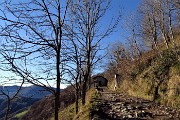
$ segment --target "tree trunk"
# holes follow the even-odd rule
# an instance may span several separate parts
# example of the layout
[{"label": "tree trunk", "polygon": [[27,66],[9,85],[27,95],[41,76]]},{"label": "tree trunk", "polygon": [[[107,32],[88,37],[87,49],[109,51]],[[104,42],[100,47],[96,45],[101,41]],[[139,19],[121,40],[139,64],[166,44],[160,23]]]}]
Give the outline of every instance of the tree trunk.
[{"label": "tree trunk", "polygon": [[157,50],[157,52],[162,59],[162,56],[158,46],[156,41],[154,41],[154,45],[156,50]]},{"label": "tree trunk", "polygon": [[160,85],[162,84],[163,80],[160,80],[158,84],[157,85],[154,90],[153,101],[155,101],[159,96],[159,91],[158,93]]},{"label": "tree trunk", "polygon": [[[169,21],[169,25],[170,33],[170,40],[172,40],[174,49],[176,46],[176,45],[175,41],[174,36],[172,25],[172,17],[170,8],[168,8],[168,12],[169,16],[168,14]],[[169,7],[169,6],[168,5],[168,7]]]},{"label": "tree trunk", "polygon": [[167,38],[167,34],[165,26],[166,22],[165,24],[165,12],[164,14],[165,11],[163,9],[161,4],[160,3],[161,11],[161,15],[162,19],[160,24],[161,34],[164,40],[164,42],[166,46],[167,50],[169,48],[168,39]]},{"label": "tree trunk", "polygon": [[[169,45],[166,33],[165,34],[165,30],[161,30],[162,38],[163,36],[164,42],[165,43],[167,50],[169,47]],[[162,29],[164,29],[163,27]]]},{"label": "tree trunk", "polygon": [[[82,89],[82,105],[85,105],[86,99],[87,83],[88,85],[89,80],[90,76],[89,78],[90,72],[90,64],[89,64],[88,65],[87,72],[84,76],[84,77]],[[90,60],[89,58],[88,63],[89,63]]]},{"label": "tree trunk", "polygon": [[79,95],[79,91],[80,90],[76,89],[76,114],[78,114],[79,108],[78,110],[79,105],[78,104]]},{"label": "tree trunk", "polygon": [[56,70],[57,74],[56,72],[57,75],[56,86],[55,101],[55,112],[54,110],[55,114],[54,112],[55,116],[55,120],[59,120],[58,115],[59,110],[60,106],[60,81],[61,83],[60,74],[60,65],[59,67],[60,63],[60,48],[61,44],[60,44],[57,50],[56,63]]},{"label": "tree trunk", "polygon": [[154,27],[152,28],[153,30],[153,41],[156,49],[160,57],[162,58],[162,56],[157,43],[157,31],[156,24],[157,24],[155,20],[155,18],[153,18]]},{"label": "tree trunk", "polygon": [[86,83],[87,82],[83,83],[82,96],[82,105],[85,105],[86,98],[85,100],[86,94]]},{"label": "tree trunk", "polygon": [[59,92],[56,92],[55,95],[55,110],[54,108],[55,112],[54,110],[55,118],[55,120],[59,120],[58,116],[59,108],[58,106],[60,105],[59,102]]},{"label": "tree trunk", "polygon": [[158,92],[159,88],[159,86],[156,86],[154,91],[153,100],[154,101],[158,98],[159,94]]},{"label": "tree trunk", "polygon": [[8,120],[8,116],[10,109],[10,99],[8,95],[7,97],[7,108],[6,113],[4,119],[4,120]]}]

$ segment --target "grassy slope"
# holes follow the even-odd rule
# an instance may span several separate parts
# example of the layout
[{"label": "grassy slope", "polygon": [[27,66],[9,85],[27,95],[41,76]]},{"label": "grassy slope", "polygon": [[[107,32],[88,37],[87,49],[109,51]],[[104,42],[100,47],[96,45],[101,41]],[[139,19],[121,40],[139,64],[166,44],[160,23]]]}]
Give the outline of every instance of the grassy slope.
[{"label": "grassy slope", "polygon": [[[59,112],[59,115],[60,119],[67,120],[88,120],[89,118],[90,111],[93,107],[95,103],[93,102],[93,98],[96,98],[97,97],[95,89],[90,89],[87,93],[87,95],[86,100],[87,100],[85,105],[83,106],[82,107],[81,102],[79,102],[80,106],[79,107],[79,112],[76,116],[75,111],[75,103],[72,104],[65,108],[63,111]],[[51,119],[53,120],[53,118]]]},{"label": "grassy slope", "polygon": [[[158,102],[168,105],[180,108],[180,63],[180,59],[172,60],[167,58],[171,57],[171,53],[170,56],[165,56],[163,60],[164,60],[164,64],[160,59],[160,63],[157,62],[159,62],[158,57],[153,58],[154,60],[148,67],[146,63],[142,63],[141,66],[145,65],[145,67],[143,71],[138,71],[137,76],[136,74],[135,80],[128,80],[126,79],[122,81],[118,91],[125,92],[131,95],[147,99],[152,100],[153,97],[150,90],[153,80],[152,82],[153,77],[158,77],[153,74],[159,71],[164,73],[163,69],[164,70],[168,69],[168,79],[163,82],[160,86],[159,92],[160,96],[158,100]],[[91,89],[87,94],[87,101],[85,107],[80,104],[79,108],[79,112],[76,116],[75,111],[75,103],[70,105],[63,110],[64,111],[59,112],[59,115],[60,119],[67,120],[88,120],[89,118],[90,111],[96,103],[93,102],[93,98],[97,97],[97,96],[94,89]],[[108,87],[113,90],[113,77],[109,82]],[[168,68],[164,66],[167,62],[173,63],[175,64],[171,64]],[[145,76],[153,76],[150,78]],[[155,66],[158,69],[154,70]],[[179,39],[180,37],[178,37],[178,41],[180,41]],[[178,46],[180,46],[180,43],[178,43]],[[164,49],[164,52],[168,51]]]},{"label": "grassy slope", "polygon": [[29,110],[26,110],[22,112],[17,114],[15,117],[18,119],[22,118],[28,111]]},{"label": "grassy slope", "polygon": [[[167,49],[164,44],[160,45],[160,46],[163,56],[161,60],[160,58],[157,54],[157,53],[152,51],[148,51],[148,52],[143,54],[142,58],[135,62],[140,63],[137,65],[131,62],[131,66],[127,66],[129,70],[131,75],[129,76],[122,77],[120,81],[118,92],[124,92],[130,95],[146,99],[151,100],[153,99],[153,95],[154,87],[157,86],[157,81],[163,79],[164,79],[162,83],[159,88],[159,97],[156,101],[161,103],[167,105],[180,108],[180,35],[177,34],[176,38],[175,36],[176,42],[175,40],[177,48],[176,47],[175,52],[172,48],[172,44],[170,44],[170,49]],[[122,68],[119,68],[116,70],[109,68],[109,70],[104,73],[106,77],[109,81],[108,84],[109,88],[113,90],[114,84],[114,78],[113,74],[118,73],[115,71],[122,71]],[[176,58],[172,59],[170,58],[173,58],[177,51],[179,50],[177,60]],[[124,73],[118,72],[119,75],[124,75]],[[132,68],[133,65],[134,67]]]},{"label": "grassy slope", "polygon": [[151,100],[153,99],[154,90],[160,80],[164,81],[160,84],[158,92],[159,92],[159,96],[157,100],[156,101],[161,103],[164,104],[180,108],[180,58],[180,47],[179,49],[175,49],[179,51],[178,56],[179,57],[175,57],[175,51],[171,50],[165,50],[162,52],[163,56],[163,58],[159,58],[158,56],[154,58],[153,58],[152,62],[148,65],[144,63],[140,64],[140,66],[145,66],[142,71],[138,71],[138,66],[136,66],[136,68],[132,70],[132,72],[136,71],[136,75],[134,79],[132,80],[126,80],[128,79],[123,80],[123,81],[120,86],[119,91],[124,92],[126,92],[131,95]]}]

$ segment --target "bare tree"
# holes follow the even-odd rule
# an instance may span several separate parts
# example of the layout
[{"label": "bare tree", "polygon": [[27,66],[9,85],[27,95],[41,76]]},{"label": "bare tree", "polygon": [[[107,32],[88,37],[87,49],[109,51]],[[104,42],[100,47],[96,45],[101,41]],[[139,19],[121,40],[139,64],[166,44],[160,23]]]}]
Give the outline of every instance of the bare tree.
[{"label": "bare tree", "polygon": [[130,14],[132,15],[128,15],[128,16],[125,20],[123,24],[123,26],[122,26],[126,33],[127,33],[129,34],[125,36],[127,40],[128,45],[129,45],[132,58],[133,59],[139,58],[141,55],[141,53],[142,45],[140,49],[140,40],[139,33],[140,35],[139,31],[139,27],[140,27],[138,23],[137,25],[137,20],[135,18],[138,16],[135,14]]},{"label": "bare tree", "polygon": [[165,7],[167,7],[165,2],[163,1],[165,0],[158,0],[153,3],[154,4],[154,8],[157,12],[157,19],[159,26],[162,38],[163,38],[165,44],[167,49],[169,48],[169,41],[168,36],[169,38],[168,33],[167,21],[166,10],[167,8]]},{"label": "bare tree", "polygon": [[[13,65],[9,67],[7,66],[6,65],[6,64],[14,62],[13,61],[13,60],[8,58],[6,52],[0,51],[1,55],[0,53],[1,58],[0,56],[1,60],[0,63],[1,63],[0,67],[0,71],[6,75],[0,75],[1,80],[0,81],[1,81],[2,89],[0,89],[0,96],[5,96],[7,102],[7,106],[5,115],[4,120],[8,120],[9,119],[8,114],[9,116],[10,111],[12,108],[10,107],[11,103],[11,101],[12,101],[16,98],[17,98],[23,85],[25,82],[26,76],[24,76],[21,72],[21,70],[17,68],[17,67],[12,64],[10,65]],[[5,86],[9,84],[11,84],[8,82],[10,81],[14,81],[14,83],[11,83],[12,84],[17,85],[15,84],[21,85],[17,87],[16,91],[14,91],[14,94],[10,94],[8,90],[9,89],[4,89]],[[16,77],[16,75],[12,75],[12,74],[8,76],[5,74],[8,74],[9,71],[16,71],[15,73],[23,79],[18,80]]]},{"label": "bare tree", "polygon": [[110,47],[108,52],[110,61],[110,63],[114,68],[115,72],[114,73],[118,74],[123,77],[128,77],[130,74],[132,64],[130,63],[132,63],[132,59],[130,51],[129,51],[127,46],[120,42],[115,42],[115,43],[110,46],[112,47]]},{"label": "bare tree", "polygon": [[80,50],[78,44],[76,42],[78,41],[75,41],[73,37],[73,32],[69,37],[69,38],[71,42],[70,48],[71,47],[69,50],[68,60],[69,64],[67,68],[66,69],[68,76],[69,74],[69,79],[64,80],[67,82],[67,83],[72,85],[75,90],[75,102],[76,114],[78,113],[79,109],[79,100],[80,96],[81,82],[81,63]]},{"label": "bare tree", "polygon": [[144,0],[139,10],[140,15],[141,13],[142,19],[142,23],[141,21],[142,31],[143,37],[147,44],[149,42],[151,45],[153,49],[153,46],[155,46],[155,48],[161,57],[161,54],[159,50],[158,41],[159,31],[158,27],[157,12],[155,8],[154,3],[156,1],[151,0],[147,1],[149,0]]},{"label": "bare tree", "polygon": [[101,40],[109,35],[114,29],[118,23],[120,16],[120,15],[114,20],[112,19],[113,22],[107,27],[106,31],[100,31],[98,27],[100,27],[100,20],[104,18],[103,17],[108,9],[110,3],[109,1],[101,0],[93,1],[95,0],[82,0],[84,1],[76,0],[72,0],[71,10],[72,14],[74,17],[74,25],[76,36],[75,36],[77,40],[80,47],[81,52],[82,64],[81,68],[82,74],[82,104],[84,105],[85,103],[86,91],[90,83],[92,71],[93,66],[103,57],[97,57],[98,52],[100,48],[99,44]]},{"label": "bare tree", "polygon": [[178,15],[175,14],[178,13],[179,9],[178,11],[179,8],[175,5],[179,2],[175,0],[176,1],[172,0],[159,0],[160,4],[162,4],[161,7],[162,12],[166,15],[163,15],[167,17],[163,18],[165,19],[163,20],[167,22],[165,23],[167,26],[167,34],[168,38],[166,39],[170,40],[168,41],[172,43],[173,47],[176,47],[176,45],[174,33],[174,28],[176,23],[178,23]]},{"label": "bare tree", "polygon": [[172,2],[176,9],[176,17],[178,21],[178,25],[180,26],[180,1],[178,0],[174,1],[172,1]]},{"label": "bare tree", "polygon": [[8,116],[11,109],[10,104],[11,106],[11,101],[15,99],[18,95],[21,89],[24,82],[24,80],[22,80],[22,82],[20,86],[16,88],[18,89],[15,91],[14,90],[15,94],[13,95],[9,94],[8,90],[6,89],[0,89],[0,96],[3,95],[1,96],[5,96],[7,102],[7,106],[5,115],[4,120],[8,120],[10,118]]},{"label": "bare tree", "polygon": [[[69,4],[69,1],[60,2],[60,0],[32,0],[28,1],[5,1],[1,4],[0,15],[0,19],[2,23],[0,27],[1,32],[0,35],[3,40],[1,44],[1,50],[7,59],[7,65],[12,68],[11,71],[15,73],[20,73],[25,76],[25,81],[35,85],[43,87],[54,95],[54,112],[55,120],[58,120],[58,113],[60,105],[59,102],[60,90],[60,86],[64,73],[63,68],[65,68],[66,60],[66,48],[65,42],[67,34],[63,28],[65,25],[67,13],[67,9]],[[52,83],[56,85],[56,90],[51,89]],[[19,76],[19,74],[16,75]]]},{"label": "bare tree", "polygon": [[[176,13],[179,11],[177,7],[178,1],[166,0],[154,0],[156,1],[150,0],[151,1],[144,0],[143,3],[143,5],[145,6],[141,7],[140,13],[143,14],[143,27],[144,25],[143,29],[145,37],[152,36],[154,43],[156,49],[158,49],[157,42],[157,40],[161,38],[162,37],[167,49],[170,47],[170,42],[175,47],[176,45],[174,37],[174,27],[178,22]],[[149,33],[147,32],[150,31]],[[155,35],[152,35],[153,34]]]}]

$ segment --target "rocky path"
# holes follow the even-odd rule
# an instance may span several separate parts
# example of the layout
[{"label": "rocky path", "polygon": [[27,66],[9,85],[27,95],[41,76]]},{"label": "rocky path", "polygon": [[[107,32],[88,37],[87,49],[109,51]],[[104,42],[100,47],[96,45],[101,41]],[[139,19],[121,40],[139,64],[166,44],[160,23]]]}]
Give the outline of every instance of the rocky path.
[{"label": "rocky path", "polygon": [[134,97],[119,93],[118,94],[114,92],[110,91],[105,91],[107,92],[101,92],[101,98],[97,101],[99,101],[98,107],[98,111],[95,112],[91,114],[91,120],[180,120],[180,111],[179,109],[175,109],[165,106],[154,103],[153,102],[138,98]]}]

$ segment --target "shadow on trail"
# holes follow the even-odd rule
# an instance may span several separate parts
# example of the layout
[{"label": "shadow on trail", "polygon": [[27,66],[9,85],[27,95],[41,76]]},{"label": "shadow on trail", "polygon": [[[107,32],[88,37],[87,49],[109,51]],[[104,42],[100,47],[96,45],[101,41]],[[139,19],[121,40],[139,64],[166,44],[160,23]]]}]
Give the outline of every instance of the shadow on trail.
[{"label": "shadow on trail", "polygon": [[110,114],[105,113],[103,109],[101,108],[107,107],[105,108],[112,109],[110,108],[112,107],[107,104],[106,106],[102,105],[99,105],[99,109],[97,110],[92,110],[90,113],[90,120],[118,120],[114,118],[114,119],[111,118],[113,117],[108,115]]}]

